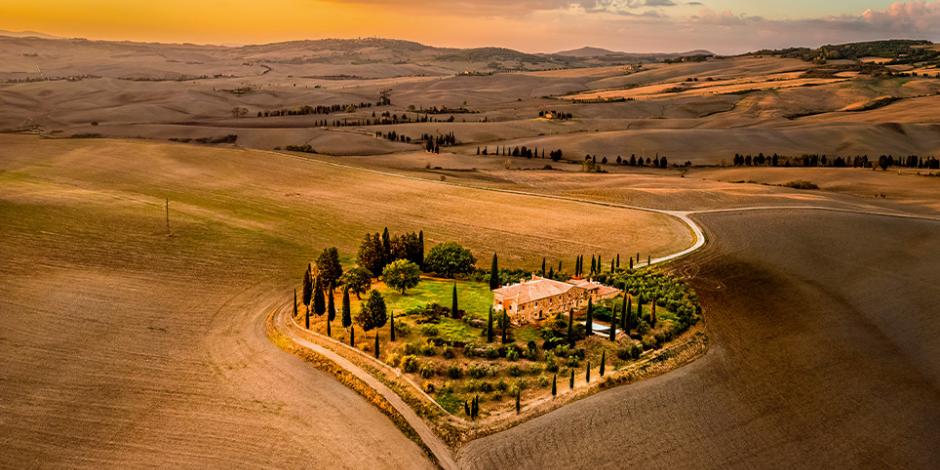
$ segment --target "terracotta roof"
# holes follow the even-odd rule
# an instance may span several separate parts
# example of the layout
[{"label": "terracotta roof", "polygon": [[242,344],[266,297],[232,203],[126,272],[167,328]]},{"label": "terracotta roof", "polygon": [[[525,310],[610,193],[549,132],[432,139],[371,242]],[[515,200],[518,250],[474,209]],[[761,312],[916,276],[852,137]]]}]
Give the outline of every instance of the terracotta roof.
[{"label": "terracotta roof", "polygon": [[510,285],[493,290],[493,293],[502,295],[504,300],[514,300],[521,304],[559,295],[564,293],[577,286],[564,282],[534,276],[531,280],[524,281],[518,284]]},{"label": "terracotta roof", "polygon": [[607,297],[607,296],[619,294],[621,291],[620,289],[602,284],[600,282],[589,280],[572,278],[566,282],[570,284],[584,289],[588,291],[592,292],[601,297]]}]

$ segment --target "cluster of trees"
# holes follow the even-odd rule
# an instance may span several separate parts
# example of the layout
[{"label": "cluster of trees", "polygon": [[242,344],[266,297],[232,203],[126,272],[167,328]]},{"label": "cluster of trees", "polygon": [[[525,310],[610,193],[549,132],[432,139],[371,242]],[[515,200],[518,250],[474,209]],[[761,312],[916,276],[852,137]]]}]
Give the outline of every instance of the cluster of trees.
[{"label": "cluster of trees", "polygon": [[356,104],[315,105],[315,106],[306,105],[298,108],[288,109],[283,109],[271,111],[257,111],[257,117],[299,116],[310,115],[323,115],[344,112],[354,112],[359,109],[364,108],[371,108],[374,104],[366,102]]},{"label": "cluster of trees", "polygon": [[760,153],[755,156],[749,155],[735,154],[733,161],[733,166],[754,166],[789,167],[793,166],[802,167],[834,167],[871,168],[876,165],[884,170],[890,167],[898,166],[907,168],[930,169],[940,169],[940,160],[934,157],[920,157],[916,155],[912,155],[905,157],[895,157],[891,155],[881,155],[876,162],[871,161],[867,155],[845,156],[828,156],[824,154],[806,154],[796,157],[781,156],[775,153],[768,156]]},{"label": "cluster of trees", "polygon": [[573,118],[573,115],[570,113],[554,111],[555,110],[549,111],[543,111],[539,110],[539,118],[545,118],[557,120],[568,120]]},{"label": "cluster of trees", "polygon": [[385,139],[393,142],[410,143],[412,142],[412,138],[403,134],[399,134],[393,130],[386,133],[380,131],[376,131],[375,134],[376,137]]},{"label": "cluster of trees", "polygon": [[357,256],[359,266],[373,273],[384,273],[387,267],[398,260],[405,260],[413,264],[423,272],[434,274],[440,277],[453,278],[471,274],[475,269],[476,259],[470,251],[456,242],[447,242],[436,245],[425,256],[424,238],[423,231],[391,236],[386,227],[381,234],[366,234],[360,245]]},{"label": "cluster of trees", "polygon": [[[537,147],[531,148],[524,146],[516,146],[512,147],[506,146],[497,146],[494,153],[489,152],[488,146],[481,147],[477,146],[476,155],[481,155],[486,156],[491,155],[513,157],[536,158],[546,158],[546,153],[544,147],[541,151]],[[548,153],[549,158],[554,161],[560,161],[563,155],[562,150],[556,149]]]},{"label": "cluster of trees", "polygon": [[440,148],[443,147],[457,145],[458,142],[453,132],[450,132],[446,134],[439,134],[435,136],[426,133],[421,135],[420,141],[425,142],[425,151],[432,153],[440,153]]},{"label": "cluster of trees", "polygon": [[446,106],[432,106],[429,108],[417,108],[413,105],[411,105],[407,108],[411,111],[424,114],[465,114],[476,113],[476,111],[471,110],[463,106],[455,108],[451,108]]},{"label": "cluster of trees", "polygon": [[[653,158],[647,157],[645,159],[641,156],[638,157],[632,153],[629,159],[618,155],[615,161],[617,165],[633,166],[640,167],[667,168],[668,164],[668,160],[666,156],[661,156],[657,155]],[[607,160],[606,156],[602,158],[602,163],[606,164]],[[691,166],[691,162],[686,162],[685,166]]]},{"label": "cluster of trees", "polygon": [[[317,153],[315,149],[310,145],[306,144],[304,145],[288,145],[283,148],[288,151],[306,153]],[[280,150],[280,148],[275,148],[275,150]]]}]

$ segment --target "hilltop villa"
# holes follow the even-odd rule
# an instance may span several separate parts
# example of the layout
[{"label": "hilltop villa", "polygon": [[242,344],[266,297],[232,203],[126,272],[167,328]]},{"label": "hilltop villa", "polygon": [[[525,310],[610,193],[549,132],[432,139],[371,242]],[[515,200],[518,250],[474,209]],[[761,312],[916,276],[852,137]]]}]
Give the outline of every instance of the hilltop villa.
[{"label": "hilltop villa", "polygon": [[596,281],[580,279],[570,279],[567,283],[533,275],[531,279],[517,284],[512,284],[493,290],[494,298],[493,308],[497,312],[505,310],[512,324],[521,325],[541,320],[555,314],[586,308],[589,298],[595,302],[616,297],[621,293],[620,289],[604,285]]}]

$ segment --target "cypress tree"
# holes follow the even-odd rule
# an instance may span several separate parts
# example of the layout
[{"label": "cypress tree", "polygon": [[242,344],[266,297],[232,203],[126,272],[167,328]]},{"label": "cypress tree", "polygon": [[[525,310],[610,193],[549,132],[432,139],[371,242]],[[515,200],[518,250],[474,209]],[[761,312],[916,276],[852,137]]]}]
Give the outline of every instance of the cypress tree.
[{"label": "cypress tree", "polygon": [[629,269],[631,272],[634,268],[634,261],[632,257],[631,257],[629,261]]},{"label": "cypress tree", "polygon": [[616,269],[620,270],[620,256],[619,252],[616,256],[616,261],[615,266],[616,264]]},{"label": "cypress tree", "polygon": [[390,235],[387,227],[385,227],[382,234],[381,241],[382,239],[383,259],[383,267],[388,264],[392,261],[391,256],[391,244]]},{"label": "cypress tree", "polygon": [[648,255],[647,266],[651,266],[651,256]]},{"label": "cypress tree", "polygon": [[559,260],[558,267],[558,272],[561,273],[562,271],[562,262],[563,261]]},{"label": "cypress tree", "polygon": [[508,318],[504,309],[502,313],[502,332],[501,343],[506,345],[507,341],[507,336],[508,322],[509,324]]},{"label": "cypress tree", "polygon": [[600,376],[603,377],[605,373],[606,355],[606,350],[604,350],[603,352],[602,350],[602,355],[600,367],[599,372]]},{"label": "cypress tree", "polygon": [[546,273],[546,259],[544,256],[542,261],[541,268],[541,276],[543,276],[544,277]]},{"label": "cypress tree", "polygon": [[570,349],[575,347],[575,340],[574,336],[573,321],[574,311],[573,309],[569,311],[568,320],[568,340]]},{"label": "cypress tree", "polygon": [[396,340],[395,323],[394,315],[394,311],[390,311],[390,341],[393,342]]},{"label": "cypress tree", "polygon": [[492,343],[494,338],[493,321],[493,309],[494,308],[490,307],[488,312],[487,329],[487,342]]},{"label": "cypress tree", "polygon": [[569,388],[573,390],[574,389],[575,381],[575,374],[574,369],[570,369],[570,371]]},{"label": "cypress tree", "polygon": [[332,293],[334,290],[333,286],[331,286],[330,291],[330,295],[328,296],[327,309],[327,333],[328,337],[331,337],[331,324],[334,319],[335,321],[336,313],[334,297]]},{"label": "cypress tree", "polygon": [[640,254],[638,251],[636,255],[636,261],[638,265],[640,261]]},{"label": "cypress tree", "polygon": [[311,266],[309,263],[307,269],[304,275],[302,287],[302,299],[305,306],[309,309],[309,305],[311,301],[312,291],[312,279]]},{"label": "cypress tree", "polygon": [[310,328],[310,312],[309,308],[307,308],[305,316],[305,327],[308,331]]},{"label": "cypress tree", "polygon": [[599,256],[598,254],[597,258],[596,273],[599,274],[602,272],[603,266],[603,265],[600,254]]},{"label": "cypress tree", "polygon": [[615,261],[612,257],[611,262],[610,271],[611,273],[615,272]]},{"label": "cypress tree", "polygon": [[459,314],[458,300],[457,293],[457,286],[455,281],[452,290],[452,297],[451,316],[454,318],[458,318]]},{"label": "cypress tree", "polygon": [[557,396],[557,371],[553,376],[551,392],[553,397]]},{"label": "cypress tree", "polygon": [[638,322],[643,318],[642,309],[642,298],[638,298],[636,316]]},{"label": "cypress tree", "polygon": [[355,330],[354,325],[350,327],[350,346],[355,347]]},{"label": "cypress tree", "polygon": [[378,359],[380,356],[380,347],[379,340],[378,331],[376,331],[375,338],[375,357]]},{"label": "cypress tree", "polygon": [[420,267],[424,267],[424,251],[425,253],[424,245],[424,241],[423,230],[421,230],[418,235],[419,241],[419,255],[420,259],[418,263]]},{"label": "cypress tree", "polygon": [[616,311],[612,309],[611,314],[609,334],[609,341],[616,341],[617,326],[617,322]]},{"label": "cypress tree", "polygon": [[586,383],[590,383],[591,373],[591,364],[589,360],[586,365]]},{"label": "cypress tree", "polygon": [[464,405],[465,414],[469,417],[471,416],[471,411],[469,403],[467,400],[465,400]]},{"label": "cypress tree", "polygon": [[326,311],[326,306],[324,294],[323,289],[318,275],[314,282],[313,303],[313,310],[316,315],[323,315]]},{"label": "cypress tree", "polygon": [[477,395],[472,399],[471,404],[471,420],[475,420],[479,413],[479,396]]},{"label": "cypress tree", "polygon": [[500,287],[500,279],[498,267],[498,258],[496,253],[493,254],[490,275],[490,290],[497,289]]},{"label": "cypress tree", "polygon": [[517,388],[517,390],[515,400],[515,406],[517,415],[520,414],[521,410],[521,390]]},{"label": "cypress tree", "polygon": [[293,317],[296,318],[298,314],[297,301],[297,295],[296,288],[294,289],[293,304]]},{"label": "cypress tree", "polygon": [[586,321],[585,326],[586,334],[586,338],[589,338],[593,336],[593,301],[591,297],[589,299],[587,310]]},{"label": "cypress tree", "polygon": [[594,255],[592,255],[591,265],[590,270],[590,275],[592,275],[593,276],[596,271],[596,259]]},{"label": "cypress tree", "polygon": [[629,331],[631,327],[630,323],[630,314],[631,316],[630,305],[631,300],[626,292],[625,293],[622,305],[621,315],[622,329],[626,335],[629,335]]},{"label": "cypress tree", "polygon": [[553,279],[555,275],[554,270],[554,269],[550,267],[549,270],[548,277],[549,279]]},{"label": "cypress tree", "polygon": [[348,287],[344,289],[342,301],[342,312],[341,323],[344,328],[348,328],[352,325],[351,310],[350,302],[349,291]]}]

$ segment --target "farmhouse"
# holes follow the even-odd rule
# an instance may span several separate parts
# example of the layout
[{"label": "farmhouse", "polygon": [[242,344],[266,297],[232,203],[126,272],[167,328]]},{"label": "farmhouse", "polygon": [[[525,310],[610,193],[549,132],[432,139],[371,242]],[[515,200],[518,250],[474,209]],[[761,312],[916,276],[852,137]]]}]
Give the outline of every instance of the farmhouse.
[{"label": "farmhouse", "polygon": [[596,301],[617,297],[621,290],[590,280],[572,279],[567,282],[562,282],[533,275],[531,279],[519,283],[506,286],[493,290],[495,311],[505,311],[511,322],[518,325],[539,321],[555,314],[564,313],[574,309],[582,309],[586,307],[589,299]]}]

